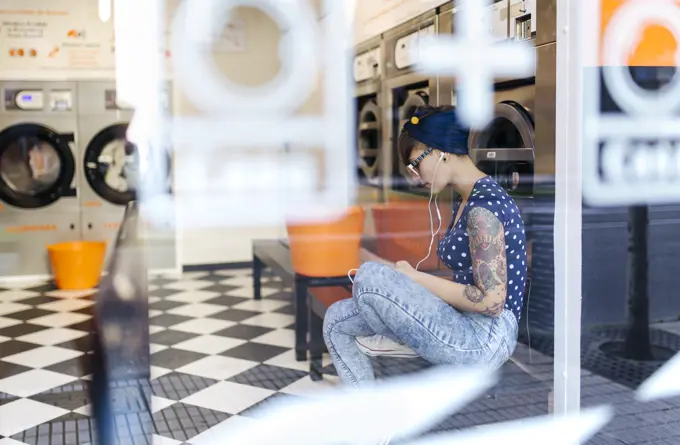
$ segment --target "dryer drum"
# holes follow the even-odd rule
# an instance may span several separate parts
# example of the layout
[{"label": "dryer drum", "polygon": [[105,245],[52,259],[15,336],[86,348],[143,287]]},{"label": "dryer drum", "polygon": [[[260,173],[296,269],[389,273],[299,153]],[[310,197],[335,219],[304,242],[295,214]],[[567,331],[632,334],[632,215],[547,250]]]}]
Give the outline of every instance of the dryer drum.
[{"label": "dryer drum", "polygon": [[481,132],[473,132],[470,137],[469,147],[473,150],[480,148],[534,148],[534,122],[530,113],[524,109],[521,105],[511,101],[507,101],[496,104],[494,117],[490,124]]},{"label": "dryer drum", "polygon": [[[135,145],[126,140],[126,135],[128,124],[120,123],[105,128],[96,135],[87,146],[84,156],[84,168],[86,180],[92,189],[103,199],[116,205],[125,205],[129,202],[137,199],[137,189],[139,185],[138,173],[140,164],[139,153]],[[170,164],[169,153],[166,152],[165,178],[169,177],[169,168]]]},{"label": "dryer drum", "polygon": [[76,196],[71,186],[75,173],[75,160],[69,143],[74,141],[73,134],[60,134],[47,126],[29,123],[10,126],[0,133],[0,200],[13,206],[25,209],[34,209],[48,206],[64,196]]},{"label": "dryer drum", "polygon": [[381,114],[380,109],[374,100],[369,100],[362,108],[359,114],[358,125],[358,158],[360,174],[371,180],[377,179],[379,174],[378,169],[380,164],[381,154],[380,148],[381,134],[380,122]]}]

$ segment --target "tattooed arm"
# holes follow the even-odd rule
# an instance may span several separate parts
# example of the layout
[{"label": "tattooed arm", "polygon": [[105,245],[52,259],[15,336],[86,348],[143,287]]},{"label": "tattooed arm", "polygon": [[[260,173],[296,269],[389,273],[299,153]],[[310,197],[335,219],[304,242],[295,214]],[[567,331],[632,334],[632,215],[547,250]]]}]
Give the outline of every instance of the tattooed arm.
[{"label": "tattooed arm", "polygon": [[481,207],[476,207],[469,212],[467,222],[472,265],[473,271],[474,285],[465,286],[464,294],[466,299],[475,305],[476,312],[480,312],[495,316],[499,315],[503,310],[507,294],[507,264],[505,246],[504,228],[499,219],[490,211]]},{"label": "tattooed arm", "polygon": [[474,281],[474,285],[465,285],[448,281],[422,272],[414,271],[412,278],[457,309],[463,312],[476,312],[495,317],[502,313],[507,293],[507,277],[504,229],[502,224],[493,213],[483,207],[476,207],[469,212],[467,220],[467,231],[469,235],[469,240]]}]

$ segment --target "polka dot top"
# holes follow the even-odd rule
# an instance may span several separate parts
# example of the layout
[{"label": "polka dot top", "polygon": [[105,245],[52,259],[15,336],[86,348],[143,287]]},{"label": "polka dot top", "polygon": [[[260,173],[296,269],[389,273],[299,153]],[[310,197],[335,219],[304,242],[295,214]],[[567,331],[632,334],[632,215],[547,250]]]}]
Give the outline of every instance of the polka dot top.
[{"label": "polka dot top", "polygon": [[468,234],[466,230],[468,212],[475,206],[481,206],[489,210],[496,215],[505,228],[505,235],[507,266],[507,293],[505,308],[511,310],[519,321],[522,308],[527,270],[526,239],[524,224],[517,206],[514,201],[499,184],[486,175],[476,183],[458,221],[454,228],[455,219],[462,201],[460,197],[454,206],[452,222],[438,245],[438,255],[442,262],[453,271],[455,282],[463,284],[474,284]]}]

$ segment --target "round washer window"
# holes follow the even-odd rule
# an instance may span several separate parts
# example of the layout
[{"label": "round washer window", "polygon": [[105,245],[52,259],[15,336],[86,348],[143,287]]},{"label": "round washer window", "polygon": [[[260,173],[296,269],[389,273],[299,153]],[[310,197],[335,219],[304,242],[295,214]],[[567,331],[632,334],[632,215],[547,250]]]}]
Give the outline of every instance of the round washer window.
[{"label": "round washer window", "polygon": [[[136,198],[138,186],[143,177],[150,181],[152,172],[145,172],[141,171],[144,166],[140,164],[140,156],[136,146],[126,140],[127,124],[116,124],[101,130],[92,140],[87,147],[84,158],[86,177],[89,184],[99,196],[109,202],[120,205],[125,205]],[[166,177],[169,177],[169,167],[170,163],[169,158],[166,162]]]},{"label": "round washer window", "polygon": [[68,143],[72,138],[61,135],[46,127],[35,124],[22,124],[8,128],[0,134],[0,199],[16,207],[29,209],[43,207],[52,203],[69,192],[74,173],[74,159]]},{"label": "round washer window", "polygon": [[129,143],[126,139],[127,124],[116,124],[103,129],[91,140],[86,149],[84,159],[86,178],[93,190],[102,198],[109,202],[120,205],[125,205],[136,198],[134,183],[127,176],[131,168],[126,164],[136,162],[134,145]]}]

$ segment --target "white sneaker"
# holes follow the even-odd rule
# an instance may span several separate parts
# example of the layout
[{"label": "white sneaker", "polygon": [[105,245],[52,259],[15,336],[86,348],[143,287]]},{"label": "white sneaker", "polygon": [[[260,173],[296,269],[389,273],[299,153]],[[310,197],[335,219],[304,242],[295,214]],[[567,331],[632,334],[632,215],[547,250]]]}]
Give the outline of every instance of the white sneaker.
[{"label": "white sneaker", "polygon": [[401,358],[417,358],[418,356],[411,348],[404,344],[394,341],[387,337],[380,335],[372,335],[374,336],[360,337],[356,337],[355,342],[362,353],[371,357],[386,356]]}]

